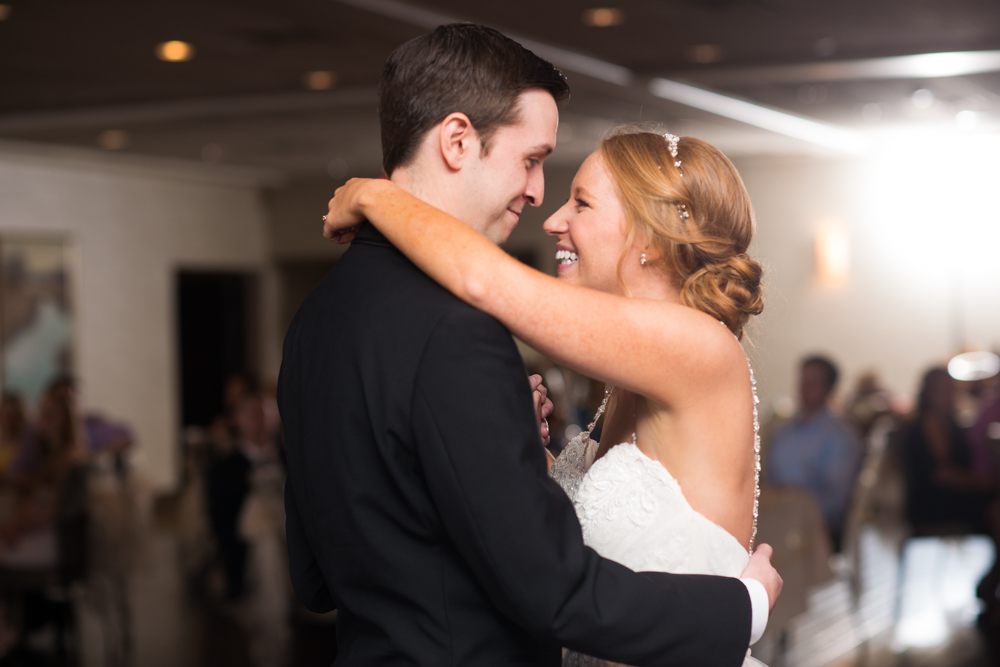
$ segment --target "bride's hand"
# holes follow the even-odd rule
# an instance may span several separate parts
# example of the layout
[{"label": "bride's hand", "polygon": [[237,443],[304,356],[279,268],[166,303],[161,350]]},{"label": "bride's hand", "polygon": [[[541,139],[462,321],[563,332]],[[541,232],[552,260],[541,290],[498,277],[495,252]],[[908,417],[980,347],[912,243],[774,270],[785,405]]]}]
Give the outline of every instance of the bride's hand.
[{"label": "bride's hand", "polygon": [[550,442],[550,436],[547,418],[552,414],[554,407],[551,401],[547,396],[547,388],[542,384],[543,380],[541,375],[529,375],[529,381],[532,391],[533,399],[536,415],[539,421],[539,425],[540,433],[543,445],[547,446]]},{"label": "bride's hand", "polygon": [[361,209],[361,195],[368,189],[379,186],[373,185],[380,181],[388,183],[385,179],[374,179],[352,178],[335,191],[335,197],[329,201],[328,214],[323,217],[324,224],[323,231],[324,237],[339,244],[345,244],[352,241],[365,217]]}]

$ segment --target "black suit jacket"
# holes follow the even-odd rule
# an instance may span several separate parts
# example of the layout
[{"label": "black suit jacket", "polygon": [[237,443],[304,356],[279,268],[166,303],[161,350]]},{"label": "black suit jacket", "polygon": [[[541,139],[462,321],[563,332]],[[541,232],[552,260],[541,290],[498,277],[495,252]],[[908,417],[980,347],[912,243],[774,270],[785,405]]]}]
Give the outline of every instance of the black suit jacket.
[{"label": "black suit jacket", "polygon": [[422,273],[368,224],[349,250],[301,307],[286,335],[278,401],[285,427],[288,474],[286,492],[287,536],[292,580],[300,600],[314,612],[338,609],[336,665],[408,665],[476,667],[482,665],[560,665],[560,646],[634,665],[740,666],[750,636],[751,610],[747,589],[737,579],[632,572],[585,547],[573,506],[559,486],[548,478],[525,369],[509,333],[497,320],[462,303]]}]

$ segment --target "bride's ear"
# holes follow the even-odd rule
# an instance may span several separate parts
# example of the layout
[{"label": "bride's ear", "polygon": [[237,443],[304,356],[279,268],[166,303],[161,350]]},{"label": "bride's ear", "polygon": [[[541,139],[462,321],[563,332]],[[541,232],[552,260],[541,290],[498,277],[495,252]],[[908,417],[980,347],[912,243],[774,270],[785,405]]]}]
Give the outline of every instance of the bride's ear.
[{"label": "bride's ear", "polygon": [[449,115],[441,122],[439,135],[441,155],[445,162],[451,170],[458,171],[472,155],[478,155],[480,146],[478,134],[468,117],[464,113],[456,112]]}]

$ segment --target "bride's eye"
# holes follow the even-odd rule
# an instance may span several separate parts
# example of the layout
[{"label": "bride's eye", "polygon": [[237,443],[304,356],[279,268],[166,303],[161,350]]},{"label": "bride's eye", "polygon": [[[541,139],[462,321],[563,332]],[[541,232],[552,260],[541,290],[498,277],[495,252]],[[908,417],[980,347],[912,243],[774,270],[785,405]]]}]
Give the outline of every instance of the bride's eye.
[{"label": "bride's eye", "polygon": [[576,202],[578,208],[589,208],[589,204],[585,201],[579,198],[575,198],[575,202]]}]

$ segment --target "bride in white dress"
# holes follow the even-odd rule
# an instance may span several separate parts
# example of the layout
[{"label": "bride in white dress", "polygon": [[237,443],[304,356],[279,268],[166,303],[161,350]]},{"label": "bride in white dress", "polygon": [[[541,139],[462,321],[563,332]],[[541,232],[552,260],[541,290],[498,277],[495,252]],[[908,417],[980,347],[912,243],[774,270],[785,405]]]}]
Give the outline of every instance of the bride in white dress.
[{"label": "bride in white dress", "polygon": [[[558,280],[522,265],[466,225],[384,180],[354,179],[336,192],[323,233],[343,243],[353,237],[351,226],[366,218],[427,274],[464,301],[496,317],[516,335],[560,364],[607,382],[601,442],[589,440],[590,429],[571,441],[549,472],[573,500],[586,543],[602,555],[635,570],[741,576],[754,546],[760,464],[754,379],[739,341],[748,318],[762,311],[761,267],[746,255],[755,224],[749,198],[733,165],[718,150],[699,139],[625,129],[604,140],[577,172],[569,201],[545,222],[544,229],[557,239]],[[606,665],[604,661],[569,652],[563,666]],[[516,216],[533,201],[515,200],[506,210]]]}]

